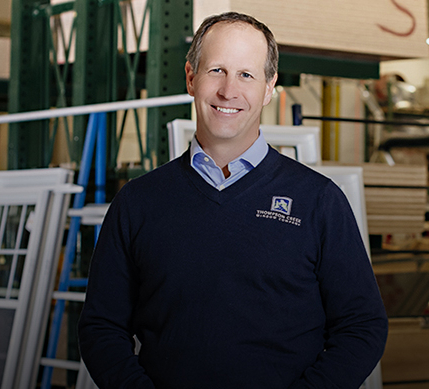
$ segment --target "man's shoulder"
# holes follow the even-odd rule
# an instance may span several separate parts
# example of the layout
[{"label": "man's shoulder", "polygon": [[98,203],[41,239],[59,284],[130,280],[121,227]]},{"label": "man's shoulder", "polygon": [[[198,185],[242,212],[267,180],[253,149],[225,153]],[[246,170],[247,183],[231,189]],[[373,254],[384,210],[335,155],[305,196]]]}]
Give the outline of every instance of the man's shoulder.
[{"label": "man's shoulder", "polygon": [[125,184],[120,191],[125,195],[134,197],[135,196],[141,197],[143,195],[146,197],[151,194],[155,195],[161,192],[171,192],[173,187],[178,188],[184,176],[184,164],[181,156],[160,166],[142,175],[132,179]]},{"label": "man's shoulder", "polygon": [[184,156],[181,156],[166,163],[142,175],[131,180],[130,180],[129,184],[131,181],[133,186],[143,185],[147,185],[149,183],[163,179],[167,176],[170,180],[181,171],[183,171],[184,164],[183,160]]}]

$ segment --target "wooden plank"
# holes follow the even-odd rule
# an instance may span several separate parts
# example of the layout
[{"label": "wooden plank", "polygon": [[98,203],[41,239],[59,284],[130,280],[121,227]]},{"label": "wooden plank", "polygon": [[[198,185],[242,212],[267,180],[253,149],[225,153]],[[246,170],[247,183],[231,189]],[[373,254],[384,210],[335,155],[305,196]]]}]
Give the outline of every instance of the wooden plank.
[{"label": "wooden plank", "polygon": [[429,52],[425,41],[427,37],[427,10],[426,0],[415,0],[398,5],[391,1],[375,2],[371,0],[302,0],[298,1],[290,0],[273,0],[268,4],[259,0],[219,0],[215,2],[211,0],[200,0],[194,2],[194,25],[196,29],[204,18],[210,15],[227,11],[236,11],[251,14],[265,23],[271,28],[277,40],[280,45],[368,55],[389,58],[404,58],[427,57]]},{"label": "wooden plank", "polygon": [[396,207],[389,205],[391,204],[385,205],[375,205],[366,203],[366,208],[368,215],[384,215],[388,214],[393,215],[400,215],[419,216],[423,214],[421,206],[417,206],[413,207],[413,205],[409,205],[409,207]]},{"label": "wooden plank", "polygon": [[404,223],[413,224],[417,223],[424,222],[424,215],[413,216],[407,215],[368,215],[368,220],[375,223],[378,222],[383,222],[388,221],[394,223]]},{"label": "wooden plank", "polygon": [[[363,177],[364,185],[369,186],[386,186],[409,187],[424,187],[428,186],[428,169],[426,165],[411,165],[399,164],[392,166],[381,163],[364,163],[360,165],[363,169]],[[328,161],[323,161],[323,165],[334,166],[352,166],[348,164],[339,164],[338,162]]]},{"label": "wooden plank", "polygon": [[401,5],[402,10],[391,1],[376,2],[369,0],[302,0],[298,1],[288,0],[272,0],[269,5],[259,0],[230,0],[231,10],[245,12],[255,16],[265,22],[273,31],[279,44],[303,47],[313,47],[332,50],[399,57],[428,57],[428,48],[425,42],[427,35],[427,23],[426,0],[416,0]]},{"label": "wooden plank", "polygon": [[421,225],[411,225],[403,223],[397,224],[390,223],[380,224],[375,224],[368,221],[368,231],[370,235],[398,234],[421,234],[424,230]]},{"label": "wooden plank", "polygon": [[389,166],[384,164],[372,163],[365,163],[362,165],[363,169],[363,175],[364,185],[389,186],[427,186],[427,167],[423,165],[401,165]]},{"label": "wooden plank", "polygon": [[413,189],[391,188],[369,188],[367,187],[364,189],[366,201],[371,201],[379,202],[386,201],[392,201],[411,202],[426,203],[426,198],[427,194],[426,189]]},{"label": "wooden plank", "polygon": [[418,216],[402,215],[378,215],[368,214],[367,216],[368,228],[369,234],[376,234],[399,233],[420,233],[424,231],[424,214]]}]

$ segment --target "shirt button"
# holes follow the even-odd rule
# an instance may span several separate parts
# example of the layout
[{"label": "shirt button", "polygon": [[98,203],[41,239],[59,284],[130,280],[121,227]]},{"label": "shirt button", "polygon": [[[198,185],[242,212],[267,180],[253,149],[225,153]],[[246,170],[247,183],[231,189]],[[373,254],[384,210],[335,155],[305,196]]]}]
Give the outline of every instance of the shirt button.
[{"label": "shirt button", "polygon": [[209,162],[209,158],[208,157],[204,157],[204,161],[207,162]]},{"label": "shirt button", "polygon": [[221,190],[225,189],[225,186],[223,184],[219,186],[219,190]]}]

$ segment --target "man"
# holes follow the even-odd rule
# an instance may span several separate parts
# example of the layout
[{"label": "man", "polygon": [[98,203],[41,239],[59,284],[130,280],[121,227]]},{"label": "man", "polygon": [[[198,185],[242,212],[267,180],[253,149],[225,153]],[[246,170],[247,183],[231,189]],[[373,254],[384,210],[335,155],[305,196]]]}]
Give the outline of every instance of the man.
[{"label": "man", "polygon": [[[188,92],[195,97],[198,130],[189,150],[179,158],[129,183],[118,193],[106,216],[93,257],[86,300],[79,325],[81,354],[91,375],[100,388],[190,389],[358,388],[381,358],[387,334],[387,320],[372,270],[350,207],[341,190],[328,179],[268,147],[259,130],[261,110],[270,100],[277,77],[277,49],[273,36],[266,26],[246,15],[227,13],[206,19],[195,35],[185,68]],[[139,354],[134,356],[134,334],[142,344]]]}]

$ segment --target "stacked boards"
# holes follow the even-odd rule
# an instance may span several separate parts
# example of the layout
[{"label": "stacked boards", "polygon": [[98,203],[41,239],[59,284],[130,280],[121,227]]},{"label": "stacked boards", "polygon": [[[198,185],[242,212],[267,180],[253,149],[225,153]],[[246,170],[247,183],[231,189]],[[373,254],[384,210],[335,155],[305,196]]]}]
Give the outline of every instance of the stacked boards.
[{"label": "stacked boards", "polygon": [[363,167],[363,177],[365,189],[365,195],[368,226],[369,234],[378,235],[383,234],[406,233],[421,233],[424,229],[425,218],[427,199],[427,167],[424,165],[396,165],[392,166],[376,163],[366,163],[362,165]]}]

